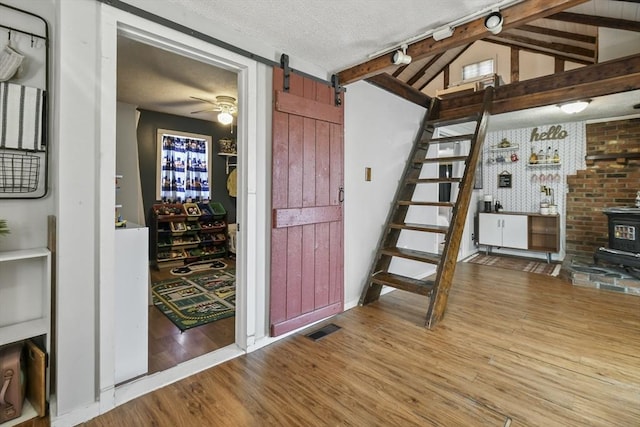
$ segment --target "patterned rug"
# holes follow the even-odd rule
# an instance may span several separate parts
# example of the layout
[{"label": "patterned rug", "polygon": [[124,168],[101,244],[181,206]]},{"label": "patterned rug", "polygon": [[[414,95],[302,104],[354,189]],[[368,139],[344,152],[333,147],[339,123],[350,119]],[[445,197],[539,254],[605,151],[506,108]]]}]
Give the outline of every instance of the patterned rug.
[{"label": "patterned rug", "polygon": [[223,261],[213,259],[215,260],[209,260],[199,261],[188,264],[184,266],[172,268],[169,272],[173,275],[180,276],[184,276],[192,274],[198,272],[204,272],[210,270],[219,270],[227,268],[227,264]]},{"label": "patterned rug", "polygon": [[525,258],[506,256],[485,255],[480,253],[478,253],[465,260],[466,262],[497,267],[506,269],[529,272],[553,276],[557,276],[559,273],[561,268],[561,264],[541,262]]},{"label": "patterned rug", "polygon": [[153,304],[158,308],[182,331],[235,315],[235,268],[228,268],[188,277],[179,277],[154,283],[152,287]]}]

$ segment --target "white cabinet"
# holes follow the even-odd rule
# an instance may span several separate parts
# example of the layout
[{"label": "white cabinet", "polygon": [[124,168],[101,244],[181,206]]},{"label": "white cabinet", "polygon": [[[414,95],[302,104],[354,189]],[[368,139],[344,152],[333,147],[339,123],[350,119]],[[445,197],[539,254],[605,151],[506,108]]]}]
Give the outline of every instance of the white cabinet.
[{"label": "white cabinet", "polygon": [[501,247],[519,249],[528,249],[528,216],[524,214],[479,213],[479,244],[488,246],[488,251],[492,247]]},{"label": "white cabinet", "polygon": [[148,228],[134,224],[128,223],[126,227],[116,229],[115,308],[115,380],[117,384],[147,373],[148,363],[148,312],[149,290],[148,247]]},{"label": "white cabinet", "polygon": [[[16,342],[32,339],[42,346],[46,353],[50,353],[51,297],[51,252],[46,248],[31,249],[0,252],[0,346]],[[37,416],[36,411],[26,399],[21,416],[7,422],[3,427],[21,423]],[[48,398],[49,376],[47,367],[45,374],[45,399]]]}]

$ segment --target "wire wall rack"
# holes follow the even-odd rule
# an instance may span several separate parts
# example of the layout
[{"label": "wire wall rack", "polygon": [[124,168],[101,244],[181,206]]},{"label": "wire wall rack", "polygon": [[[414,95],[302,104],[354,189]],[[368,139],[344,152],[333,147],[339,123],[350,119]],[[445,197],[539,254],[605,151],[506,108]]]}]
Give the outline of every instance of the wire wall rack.
[{"label": "wire wall rack", "polygon": [[34,199],[43,197],[48,193],[49,157],[49,104],[48,100],[50,51],[49,40],[49,26],[44,18],[36,14],[0,2],[0,97],[3,101],[0,105],[0,199]]}]

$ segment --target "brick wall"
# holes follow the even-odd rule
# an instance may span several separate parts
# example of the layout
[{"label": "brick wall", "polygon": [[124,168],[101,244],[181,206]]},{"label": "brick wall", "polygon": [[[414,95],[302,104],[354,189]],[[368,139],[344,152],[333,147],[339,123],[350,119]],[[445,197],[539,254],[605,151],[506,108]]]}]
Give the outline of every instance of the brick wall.
[{"label": "brick wall", "polygon": [[[624,164],[619,164],[614,160],[601,160],[576,173],[567,177],[568,191],[566,203],[566,257],[584,257],[591,258],[598,247],[608,245],[607,217],[602,211],[605,207],[626,206],[634,206],[636,194],[640,189],[640,160],[631,160]],[[591,124],[586,125],[587,155],[608,154],[630,152],[640,152],[640,118]]]}]

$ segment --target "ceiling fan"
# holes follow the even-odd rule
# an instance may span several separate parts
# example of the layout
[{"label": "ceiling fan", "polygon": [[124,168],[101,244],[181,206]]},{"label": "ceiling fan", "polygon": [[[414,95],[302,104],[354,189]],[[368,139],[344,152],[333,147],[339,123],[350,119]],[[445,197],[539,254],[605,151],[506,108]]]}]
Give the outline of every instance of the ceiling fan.
[{"label": "ceiling fan", "polygon": [[195,114],[212,111],[213,112],[218,111],[217,119],[221,124],[226,125],[233,123],[233,114],[237,113],[236,100],[234,97],[221,95],[216,97],[216,101],[212,101],[192,96],[190,98],[213,105],[209,108],[191,112],[191,114]]}]

